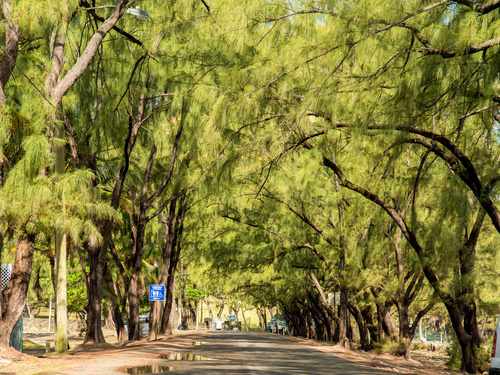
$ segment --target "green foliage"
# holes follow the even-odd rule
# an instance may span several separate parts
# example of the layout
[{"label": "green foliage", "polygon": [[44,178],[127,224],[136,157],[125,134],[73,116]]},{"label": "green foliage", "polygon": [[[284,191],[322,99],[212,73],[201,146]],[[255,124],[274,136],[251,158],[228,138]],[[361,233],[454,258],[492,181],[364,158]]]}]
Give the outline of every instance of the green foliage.
[{"label": "green foliage", "polygon": [[[500,21],[497,11],[482,14],[465,4],[452,3],[429,7],[421,1],[292,2],[259,0],[214,2],[210,15],[199,1],[170,1],[165,7],[146,0],[139,5],[151,15],[145,23],[126,13],[100,46],[97,55],[55,111],[42,93],[51,68],[55,31],[65,32],[65,60],[61,79],[81,55],[99,23],[77,0],[63,3],[20,1],[14,4],[14,19],[19,21],[22,41],[15,72],[4,89],[6,100],[0,119],[0,147],[5,165],[5,181],[0,190],[0,223],[4,248],[13,248],[19,234],[36,234],[37,249],[52,251],[55,229],[69,235],[73,250],[84,250],[90,240],[103,241],[104,222],[110,222],[116,254],[109,263],[112,279],[128,282],[132,272],[131,250],[136,243],[141,194],[151,197],[169,171],[176,134],[182,129],[172,178],[144,215],[149,216],[144,236],[141,287],[159,280],[158,262],[163,244],[157,243],[160,224],[151,217],[172,196],[184,190],[189,203],[181,239],[182,259],[192,275],[185,290],[189,299],[198,300],[210,294],[267,307],[310,301],[317,293],[310,279],[313,271],[325,292],[348,288],[350,302],[361,308],[392,302],[399,289],[408,287],[410,278],[429,265],[438,278],[439,291],[425,284],[411,307],[412,314],[442,295],[474,302],[486,313],[498,313],[498,233],[486,217],[470,259],[471,269],[463,269],[465,243],[482,211],[481,201],[460,177],[472,167],[447,162],[454,154],[439,143],[441,136],[454,143],[476,172],[483,190],[500,175],[497,119],[499,48],[495,39]],[[338,177],[322,165],[325,157],[334,161],[352,183],[362,186],[396,209],[423,249],[417,255],[384,211],[356,193],[342,187]],[[70,273],[68,295],[77,310],[84,305],[81,274]],[[134,121],[138,118],[140,97],[146,98],[137,139],[127,160],[123,155]],[[118,172],[127,165],[123,188],[112,209],[110,204]],[[65,175],[54,173],[55,149],[64,146]],[[401,250],[405,275],[398,279],[395,249]],[[96,15],[106,18],[112,11],[96,2]],[[150,174],[145,174],[153,148],[156,152]],[[56,138],[54,130],[65,126],[65,139]],[[489,41],[494,44],[476,53],[474,48]],[[497,205],[497,187],[488,196]],[[143,295],[142,312],[150,305]],[[455,347],[452,362],[460,357]],[[113,261],[125,267],[123,274]],[[117,285],[124,294],[126,285]]]},{"label": "green foliage", "polygon": [[211,291],[194,288],[190,286],[187,286],[186,291],[186,295],[189,300],[193,300],[197,302],[203,299],[211,294],[210,292]]},{"label": "green foliage", "polygon": [[[85,282],[81,270],[74,270],[68,274],[67,279],[67,300],[68,312],[82,313],[84,309],[88,302],[87,298]],[[88,273],[88,267],[86,271]]]}]

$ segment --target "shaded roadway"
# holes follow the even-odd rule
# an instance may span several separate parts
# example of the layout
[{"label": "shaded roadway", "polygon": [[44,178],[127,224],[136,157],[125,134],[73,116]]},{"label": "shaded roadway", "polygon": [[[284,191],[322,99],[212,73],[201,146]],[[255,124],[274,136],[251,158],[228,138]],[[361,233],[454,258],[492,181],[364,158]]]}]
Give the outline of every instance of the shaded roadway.
[{"label": "shaded roadway", "polygon": [[221,359],[225,361],[195,361],[191,362],[179,361],[168,361],[164,362],[172,368],[166,373],[193,374],[337,374],[341,375],[354,374],[364,375],[383,374],[389,374],[389,372],[382,372],[362,366],[328,353],[324,353],[317,348],[292,342],[289,337],[274,334],[250,332],[209,331],[203,339],[202,345],[195,345],[191,353],[214,359]]}]

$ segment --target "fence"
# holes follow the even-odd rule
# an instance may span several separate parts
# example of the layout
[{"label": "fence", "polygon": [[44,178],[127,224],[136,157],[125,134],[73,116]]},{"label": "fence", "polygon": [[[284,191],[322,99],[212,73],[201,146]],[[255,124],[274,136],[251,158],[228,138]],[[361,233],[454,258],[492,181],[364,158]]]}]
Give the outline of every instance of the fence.
[{"label": "fence", "polygon": [[[422,336],[429,342],[436,343],[447,344],[452,342],[452,335],[448,334],[444,332],[433,331],[428,329],[429,328],[426,328],[422,330]],[[420,328],[417,328],[415,333],[414,340],[420,340],[419,329]]]}]

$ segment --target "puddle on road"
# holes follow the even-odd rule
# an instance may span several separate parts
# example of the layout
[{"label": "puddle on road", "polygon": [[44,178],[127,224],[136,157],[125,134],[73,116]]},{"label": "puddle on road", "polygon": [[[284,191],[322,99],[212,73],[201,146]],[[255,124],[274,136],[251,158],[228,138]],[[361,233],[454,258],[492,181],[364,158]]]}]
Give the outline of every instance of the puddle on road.
[{"label": "puddle on road", "polygon": [[[142,374],[161,373],[168,371],[174,371],[174,367],[168,365],[164,363],[155,364],[143,366],[133,367],[126,369],[124,373],[136,375]],[[164,353],[157,356],[161,359],[173,361],[227,361],[223,360],[205,357],[199,355],[183,353],[171,352],[173,353]]]},{"label": "puddle on road", "polygon": [[212,358],[204,357],[199,355],[183,353],[165,353],[159,355],[159,358],[168,360],[179,361],[209,361],[218,360]]},{"label": "puddle on road", "polygon": [[175,367],[158,364],[152,364],[154,365],[150,365],[135,367],[129,368],[125,370],[125,373],[130,374],[137,375],[146,374],[159,373],[163,373],[167,371],[173,371]]}]

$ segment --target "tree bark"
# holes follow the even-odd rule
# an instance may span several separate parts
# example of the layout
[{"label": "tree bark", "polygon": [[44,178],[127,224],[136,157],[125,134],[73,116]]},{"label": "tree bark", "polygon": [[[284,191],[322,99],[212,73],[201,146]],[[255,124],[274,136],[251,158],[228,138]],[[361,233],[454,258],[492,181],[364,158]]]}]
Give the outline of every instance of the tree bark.
[{"label": "tree bark", "polygon": [[356,322],[358,326],[358,330],[360,335],[360,343],[361,349],[365,351],[369,351],[373,349],[370,342],[370,333],[367,326],[362,313],[353,303],[349,303],[348,307]]},{"label": "tree bark", "polygon": [[[6,22],[5,46],[4,53],[0,66],[0,73],[1,95],[5,100],[5,94],[4,89],[15,67],[18,53],[19,30],[19,26],[16,19],[11,17],[12,8],[10,0],[2,0],[1,7],[4,18]],[[6,103],[4,99],[3,104],[0,100],[0,106]]]},{"label": "tree bark", "polygon": [[56,252],[56,276],[57,280],[56,303],[57,314],[56,315],[56,352],[63,353],[68,350],[68,334],[67,311],[67,265],[66,261],[67,257],[67,236],[60,231],[56,231],[56,240],[55,244]]},{"label": "tree bark", "polygon": [[3,292],[3,318],[0,324],[0,345],[9,346],[13,328],[19,320],[23,312],[26,303],[27,293],[31,276],[33,258],[35,247],[35,235],[26,235],[18,241],[14,267],[10,280]]},{"label": "tree bark", "polygon": [[105,281],[107,284],[109,293],[114,297],[109,299],[111,314],[112,319],[114,324],[118,342],[124,342],[127,338],[124,321],[123,322],[122,313],[120,309],[120,292],[118,287],[112,278],[110,273],[107,270],[105,273]]},{"label": "tree bark", "polygon": [[53,107],[57,108],[63,97],[67,92],[84,73],[89,65],[102,42],[104,38],[117,22],[124,13],[126,11],[123,0],[117,0],[115,4],[115,9],[111,16],[104,22],[94,34],[81,55],[73,66],[54,88],[52,97],[53,101]]},{"label": "tree bark", "polygon": [[170,320],[171,311],[174,299],[175,269],[174,263],[175,261],[175,252],[174,245],[175,241],[176,213],[177,200],[174,200],[170,203],[168,215],[164,224],[162,223],[165,229],[165,243],[163,247],[161,276],[160,281],[161,284],[166,285],[166,290],[167,294],[160,327],[160,334],[172,334],[172,323]]},{"label": "tree bark", "polygon": [[340,294],[340,303],[338,311],[339,311],[339,323],[338,327],[339,335],[337,339],[341,347],[348,348],[349,346],[348,330],[349,322],[348,297],[348,289],[345,287],[341,287]]},{"label": "tree bark", "polygon": [[389,308],[386,303],[385,305],[381,304],[380,308],[381,314],[383,321],[383,328],[390,340],[395,341],[397,340],[398,334],[398,330],[396,325],[390,313],[391,305]]},{"label": "tree bark", "polygon": [[317,279],[314,273],[311,270],[310,275],[310,277],[314,285],[318,292],[320,301],[322,306],[328,314],[330,318],[338,324],[339,323],[339,319],[332,307],[329,305],[322,288]]},{"label": "tree bark", "polygon": [[141,335],[139,319],[139,296],[138,283],[140,274],[142,267],[143,250],[144,244],[144,239],[146,228],[146,223],[142,214],[138,219],[136,236],[135,238],[131,260],[131,274],[128,287],[129,314],[128,331],[128,336],[129,340],[137,340],[141,339]]},{"label": "tree bark", "polygon": [[[89,242],[89,246],[88,250],[89,254],[89,287],[87,290],[88,304],[86,308],[87,316],[87,331],[84,339],[84,343],[89,344],[103,343],[105,340],[102,330],[101,317],[101,308],[103,277],[105,269],[105,261],[106,251],[104,243],[98,243],[96,238],[91,238]],[[104,227],[111,226],[111,223],[105,223]],[[108,230],[106,229],[101,229],[101,233]]]},{"label": "tree bark", "polygon": [[[4,108],[6,101],[5,87],[15,67],[18,53],[19,30],[19,26],[11,16],[11,4],[10,0],[3,0],[1,4],[1,8],[5,21],[6,28],[5,37],[5,47],[3,57],[0,66],[0,116],[4,116]],[[6,140],[0,138],[0,190],[4,184],[4,161],[3,146]],[[3,229],[0,229],[0,264],[2,256],[4,236]],[[1,285],[0,287],[0,324],[2,320],[3,302],[1,290]]]},{"label": "tree bark", "polygon": [[180,198],[178,214],[175,214],[177,204],[175,199],[171,202],[170,207],[169,214],[166,225],[167,234],[166,236],[167,240],[163,256],[163,264],[161,276],[161,283],[166,285],[166,302],[164,307],[160,329],[160,334],[172,334],[173,327],[175,326],[171,320],[173,305],[175,298],[175,280],[177,264],[180,258],[182,237],[186,210],[185,195],[183,194]]}]

